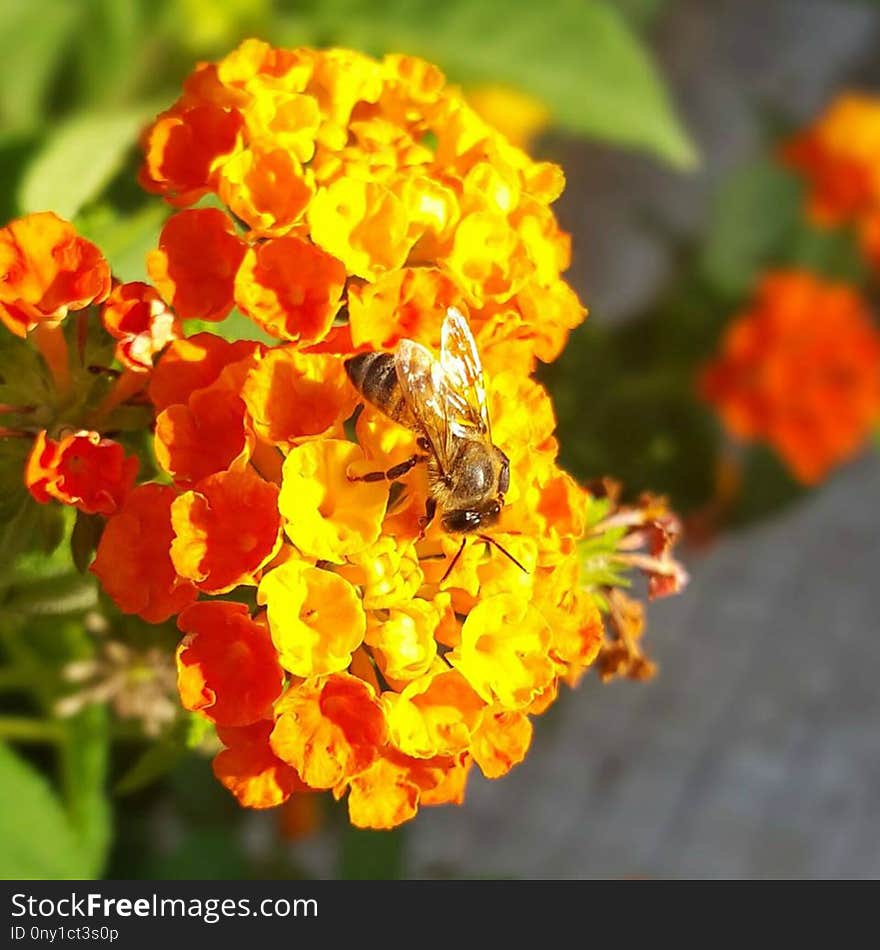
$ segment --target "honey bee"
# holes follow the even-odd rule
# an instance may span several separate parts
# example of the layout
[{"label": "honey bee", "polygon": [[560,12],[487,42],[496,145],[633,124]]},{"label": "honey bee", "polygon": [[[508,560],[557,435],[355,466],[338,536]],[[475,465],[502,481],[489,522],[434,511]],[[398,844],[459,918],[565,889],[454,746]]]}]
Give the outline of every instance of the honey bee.
[{"label": "honey bee", "polygon": [[444,531],[465,536],[443,579],[448,576],[461,554],[469,534],[496,547],[525,572],[525,568],[495,540],[481,531],[498,522],[510,481],[510,464],[506,455],[493,443],[482,366],[471,330],[463,315],[456,308],[448,308],[442,327],[439,361],[425,346],[408,339],[401,340],[393,353],[367,352],[345,360],[346,374],[360,394],[387,417],[417,433],[420,452],[385,471],[371,472],[355,478],[362,481],[399,480],[418,464],[427,463],[429,494],[421,524],[423,532],[438,513]]}]

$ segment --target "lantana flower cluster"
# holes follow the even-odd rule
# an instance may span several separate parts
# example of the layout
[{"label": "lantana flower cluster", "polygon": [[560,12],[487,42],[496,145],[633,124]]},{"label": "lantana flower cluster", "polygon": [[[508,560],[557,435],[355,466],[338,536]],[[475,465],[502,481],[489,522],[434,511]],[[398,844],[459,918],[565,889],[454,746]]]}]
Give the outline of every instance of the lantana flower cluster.
[{"label": "lantana flower cluster", "polygon": [[[35,339],[60,393],[46,428],[36,428],[24,479],[37,501],[59,501],[105,519],[91,569],[120,610],[156,624],[174,619],[181,633],[176,682],[183,707],[213,723],[224,749],[214,759],[214,773],[244,806],[265,809],[311,789],[346,796],[354,825],[386,829],[414,817],[420,805],[461,802],[472,765],[496,779],[524,758],[532,737],[531,719],[554,702],[560,683],[575,684],[600,654],[610,655],[596,598],[581,575],[581,549],[593,497],[558,466],[553,406],[545,389],[530,377],[537,360],[553,360],[586,312],[560,275],[569,263],[569,242],[549,207],[564,185],[559,167],[531,159],[484,123],[431,64],[401,55],[377,61],[346,50],[281,50],[252,39],[219,62],[200,65],[185,83],[182,97],[145,131],[141,182],[176,208],[147,263],[152,284],[114,284],[100,252],[54,215],[29,215],[0,233],[0,316],[13,333]],[[452,567],[461,539],[422,521],[429,490],[423,465],[395,483],[353,479],[391,467],[417,452],[417,435],[364,403],[343,370],[345,358],[362,351],[391,350],[405,337],[437,350],[444,312],[454,305],[469,319],[485,366],[492,438],[510,460],[510,491],[492,536],[512,557],[479,539],[469,539]],[[674,536],[664,509],[643,510],[589,531],[627,550],[618,562],[641,568],[663,594],[683,580],[668,553]],[[110,435],[113,412],[149,401],[152,413],[154,479],[137,484],[138,459]],[[105,369],[112,381],[101,400],[83,397],[72,382],[92,372],[80,343],[96,313],[123,369]],[[222,322],[235,308],[253,321],[262,341],[224,338],[222,328],[185,335],[186,320]],[[605,672],[645,676],[640,651],[617,649]]]}]

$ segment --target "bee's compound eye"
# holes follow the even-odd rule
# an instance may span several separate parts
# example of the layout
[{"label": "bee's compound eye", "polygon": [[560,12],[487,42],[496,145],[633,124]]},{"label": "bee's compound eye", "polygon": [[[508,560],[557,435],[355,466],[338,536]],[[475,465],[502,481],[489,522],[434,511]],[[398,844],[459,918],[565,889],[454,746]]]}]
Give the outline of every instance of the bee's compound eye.
[{"label": "bee's compound eye", "polygon": [[481,524],[481,516],[479,511],[471,509],[459,509],[447,513],[442,520],[442,526],[447,532],[454,533],[465,533],[476,530]]},{"label": "bee's compound eye", "polygon": [[509,461],[505,455],[501,452],[502,462],[498,480],[498,487],[499,495],[502,496],[508,492],[510,480],[510,466]]}]

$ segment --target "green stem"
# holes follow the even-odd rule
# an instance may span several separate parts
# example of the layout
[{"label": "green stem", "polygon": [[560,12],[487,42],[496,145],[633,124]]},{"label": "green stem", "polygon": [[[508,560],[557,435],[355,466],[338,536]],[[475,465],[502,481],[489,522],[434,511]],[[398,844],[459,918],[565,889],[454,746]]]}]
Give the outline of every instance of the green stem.
[{"label": "green stem", "polygon": [[64,723],[54,720],[12,716],[0,716],[0,740],[42,743],[57,743],[63,741],[65,734]]},{"label": "green stem", "polygon": [[29,687],[33,681],[31,677],[23,670],[13,666],[0,668],[0,691],[5,690],[14,690]]}]

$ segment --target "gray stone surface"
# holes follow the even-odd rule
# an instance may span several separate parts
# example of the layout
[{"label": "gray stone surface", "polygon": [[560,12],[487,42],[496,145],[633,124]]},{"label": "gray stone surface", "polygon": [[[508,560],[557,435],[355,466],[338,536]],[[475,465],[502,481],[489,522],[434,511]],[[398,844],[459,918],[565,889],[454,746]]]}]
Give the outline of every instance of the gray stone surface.
[{"label": "gray stone surface", "polygon": [[589,678],[537,724],[534,745],[525,763],[498,782],[474,778],[463,808],[425,809],[411,829],[409,871],[414,875],[500,875],[527,878],[636,877],[880,877],[880,614],[877,595],[880,567],[880,460],[875,455],[852,465],[825,488],[774,521],[724,539],[712,550],[688,561],[693,583],[684,596],[651,605],[649,642],[662,671],[651,684],[616,683],[605,687]]}]

